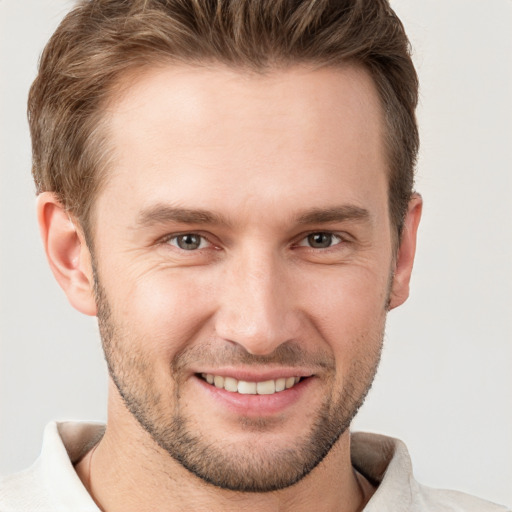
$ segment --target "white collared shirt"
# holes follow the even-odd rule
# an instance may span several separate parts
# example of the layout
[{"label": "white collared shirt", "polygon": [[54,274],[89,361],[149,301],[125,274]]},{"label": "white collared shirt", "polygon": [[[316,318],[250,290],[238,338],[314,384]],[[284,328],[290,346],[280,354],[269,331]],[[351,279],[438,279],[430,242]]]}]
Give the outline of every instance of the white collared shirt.
[{"label": "white collared shirt", "polygon": [[[100,424],[67,422],[61,423],[52,422],[46,426],[41,455],[31,467],[24,471],[0,479],[0,512],[100,512],[75,471],[74,465],[91,446],[91,441],[100,437],[105,427]],[[352,463],[357,470],[379,487],[365,508],[363,512],[512,512],[505,507],[499,506],[461,492],[428,488],[419,484],[413,477],[411,461],[406,446],[399,440],[379,435],[366,433],[353,433],[351,440]]]}]

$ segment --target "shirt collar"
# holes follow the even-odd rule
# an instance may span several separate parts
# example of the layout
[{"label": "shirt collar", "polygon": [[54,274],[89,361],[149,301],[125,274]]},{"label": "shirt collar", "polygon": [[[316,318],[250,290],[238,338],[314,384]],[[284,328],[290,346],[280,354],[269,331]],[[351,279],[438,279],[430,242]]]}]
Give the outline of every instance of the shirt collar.
[{"label": "shirt collar", "polygon": [[[74,465],[93,447],[103,435],[106,426],[98,423],[54,422],[46,426],[41,456],[36,463],[47,489],[54,501],[60,505],[62,511],[77,510],[85,512],[100,512],[74,469]],[[397,439],[376,434],[358,432],[351,435],[351,454],[353,466],[378,488],[365,508],[363,512],[408,512],[412,510],[414,488],[418,485],[413,478],[411,460],[405,444]]]}]

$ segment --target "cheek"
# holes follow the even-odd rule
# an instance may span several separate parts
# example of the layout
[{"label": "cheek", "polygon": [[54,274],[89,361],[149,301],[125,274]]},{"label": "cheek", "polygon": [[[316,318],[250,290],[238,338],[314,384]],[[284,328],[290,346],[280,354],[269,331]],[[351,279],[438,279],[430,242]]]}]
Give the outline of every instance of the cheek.
[{"label": "cheek", "polygon": [[211,296],[213,296],[211,284],[200,276],[191,276],[184,272],[161,271],[149,274],[133,279],[126,279],[125,283],[118,292],[114,309],[117,314],[116,323],[120,323],[127,334],[127,342],[144,345],[144,350],[147,354],[151,353],[163,362],[168,361],[179,351],[195,339],[200,337],[212,312]]},{"label": "cheek", "polygon": [[389,285],[389,276],[365,267],[356,267],[348,268],[340,267],[319,278],[312,279],[305,295],[306,307],[309,317],[325,341],[330,345],[330,349],[335,353],[349,354],[361,352],[379,343],[381,338],[386,316],[386,307]]}]

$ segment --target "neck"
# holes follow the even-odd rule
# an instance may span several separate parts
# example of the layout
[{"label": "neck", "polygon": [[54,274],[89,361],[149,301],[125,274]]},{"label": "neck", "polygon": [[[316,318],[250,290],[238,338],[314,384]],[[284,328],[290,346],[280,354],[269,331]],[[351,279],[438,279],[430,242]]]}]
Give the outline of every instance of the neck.
[{"label": "neck", "polygon": [[374,490],[362,476],[357,474],[350,462],[350,436],[348,431],[343,434],[326,457],[310,474],[294,485],[282,490],[264,493],[243,493],[221,489],[206,483],[184,468],[159,447],[131,416],[127,415],[120,421],[118,417],[109,420],[105,434],[101,441],[76,467],[77,473],[100,509],[105,512],[142,512],[158,510],[164,512],[188,510],[206,510],[210,512],[243,511],[264,512],[268,511],[297,512],[315,510],[321,502],[323,511],[354,512],[362,510]]}]

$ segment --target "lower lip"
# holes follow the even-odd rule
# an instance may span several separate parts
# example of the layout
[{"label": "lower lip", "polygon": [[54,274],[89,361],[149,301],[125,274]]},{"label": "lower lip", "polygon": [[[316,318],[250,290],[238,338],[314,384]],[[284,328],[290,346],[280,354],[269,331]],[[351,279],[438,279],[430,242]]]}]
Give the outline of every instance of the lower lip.
[{"label": "lower lip", "polygon": [[205,392],[214,399],[220,402],[234,413],[250,417],[257,417],[273,415],[282,412],[297,402],[306,392],[313,382],[314,377],[309,377],[302,380],[291,388],[268,395],[257,395],[243,394],[227,391],[209,384],[200,377],[196,376],[194,378]]}]

